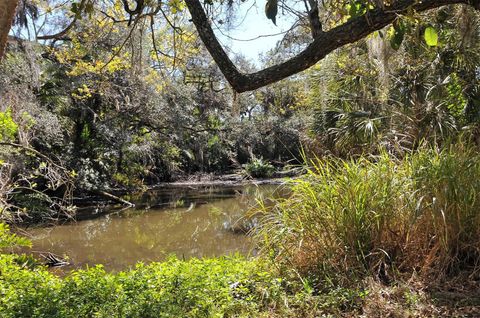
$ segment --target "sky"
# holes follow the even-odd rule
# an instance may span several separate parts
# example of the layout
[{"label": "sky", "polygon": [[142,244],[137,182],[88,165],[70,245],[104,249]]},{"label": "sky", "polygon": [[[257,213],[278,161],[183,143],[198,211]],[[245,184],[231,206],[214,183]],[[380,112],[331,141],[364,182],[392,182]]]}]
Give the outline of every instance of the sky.
[{"label": "sky", "polygon": [[[238,13],[237,20],[243,21],[240,26],[236,27],[229,31],[223,30],[224,35],[216,31],[219,39],[224,46],[229,48],[237,54],[241,54],[257,63],[258,63],[258,55],[274,48],[277,41],[282,40],[283,34],[271,36],[285,31],[291,28],[292,24],[291,18],[282,14],[280,9],[277,18],[277,26],[275,26],[271,20],[267,19],[264,12],[265,0],[248,0],[243,2]],[[236,39],[245,40],[257,38],[251,41],[239,41],[228,38],[225,34]]]}]

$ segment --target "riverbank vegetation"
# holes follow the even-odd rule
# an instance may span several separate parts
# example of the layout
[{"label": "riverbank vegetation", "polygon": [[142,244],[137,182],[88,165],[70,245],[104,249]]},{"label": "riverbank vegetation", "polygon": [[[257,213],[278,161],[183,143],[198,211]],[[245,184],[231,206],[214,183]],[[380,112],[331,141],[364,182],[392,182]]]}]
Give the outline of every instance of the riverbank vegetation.
[{"label": "riverbank vegetation", "polygon": [[[231,257],[184,261],[172,258],[162,263],[140,264],[134,269],[118,273],[108,273],[100,266],[86,270],[73,271],[62,279],[30,257],[8,254],[1,255],[0,310],[6,317],[86,317],[93,314],[100,317],[172,317],[176,316],[195,317],[315,317],[319,315],[381,317],[396,315],[400,317],[475,316],[478,312],[479,299],[477,295],[479,243],[477,195],[480,191],[480,157],[475,148],[464,144],[454,144],[442,150],[427,147],[402,159],[394,159],[386,154],[347,161],[339,159],[314,159],[306,176],[291,181],[292,195],[254,212],[260,221],[254,232],[259,238],[261,257],[250,260],[240,257]],[[0,244],[4,250],[14,245],[29,245],[28,241],[8,234],[8,227],[3,226]]]},{"label": "riverbank vegetation", "polygon": [[461,277],[471,283],[455,288],[474,288],[468,292],[475,292],[478,280],[478,270],[480,235],[477,197],[480,190],[478,181],[480,157],[476,148],[456,144],[441,150],[429,148],[420,150],[400,160],[393,159],[385,153],[356,160],[321,159],[313,160],[311,169],[305,177],[291,181],[292,196],[264,209],[264,217],[257,234],[266,254],[286,273],[301,275],[311,289],[321,294],[333,288],[357,286],[367,278],[372,277],[388,286],[412,279],[423,283],[426,289],[435,289]]},{"label": "riverbank vegetation", "polygon": [[208,317],[241,316],[257,317],[268,312],[269,308],[274,308],[284,295],[280,280],[272,275],[261,262],[245,260],[241,258],[221,258],[215,259],[182,261],[171,259],[162,263],[154,263],[147,265],[139,265],[128,272],[108,273],[100,266],[86,270],[77,271],[64,278],[60,278],[44,269],[30,269],[19,266],[13,257],[4,256],[0,259],[2,271],[0,310],[2,317],[120,317]]},{"label": "riverbank vegetation", "polygon": [[456,144],[442,150],[429,149],[417,151],[401,160],[395,160],[385,154],[354,160],[319,159],[312,162],[312,168],[306,177],[292,181],[292,196],[270,207],[265,208],[266,219],[259,233],[277,263],[280,259],[291,270],[314,276],[316,288],[330,284],[336,285],[354,282],[355,277],[362,278],[366,275],[375,275],[387,283],[403,272],[415,273],[432,281],[456,275],[466,270],[476,274],[478,267],[480,239],[477,195],[480,191],[480,157],[475,149]]},{"label": "riverbank vegetation", "polygon": [[[142,11],[137,13],[119,1],[111,8],[106,2],[82,1],[69,6],[22,0],[14,32],[19,38],[35,32],[28,40],[11,37],[0,70],[0,222],[0,317],[353,317],[480,317],[480,199],[480,129],[480,21],[478,0],[462,5],[441,6],[435,1],[369,1],[352,1],[308,1],[317,8],[294,16],[297,22],[278,45],[255,62],[242,55],[230,54],[240,71],[249,73],[287,61],[305,48],[312,30],[314,44],[332,34],[343,23],[370,28],[358,42],[341,45],[306,71],[246,94],[230,90],[249,83],[237,83],[235,72],[223,75],[203,46],[206,27],[194,30],[183,1],[159,3],[156,12],[153,2],[134,1]],[[95,195],[128,205],[128,194],[158,183],[205,175],[235,174],[247,179],[285,175],[292,171],[306,172],[285,182],[291,194],[283,198],[267,198],[249,213],[258,256],[250,259],[243,256],[182,260],[173,257],[162,263],[142,264],[121,272],[108,272],[100,266],[58,275],[30,256],[15,254],[15,246],[29,247],[29,241],[9,232],[9,225],[74,221],[78,204]],[[52,11],[74,20],[62,37],[41,40],[40,30]],[[215,23],[231,25],[241,3],[218,4],[208,1],[204,4]],[[391,17],[383,6],[399,8]],[[195,0],[186,0],[189,10],[195,10]],[[164,19],[155,23],[153,16],[161,12]]]},{"label": "riverbank vegetation", "polygon": [[[239,109],[231,112],[232,95],[225,87],[214,90],[204,87],[205,83],[183,84],[183,78],[171,78],[157,91],[143,76],[122,70],[106,76],[87,75],[73,76],[71,63],[62,64],[54,56],[51,60],[38,56],[44,48],[28,43],[21,43],[14,46],[1,65],[2,81],[0,100],[4,108],[0,118],[4,126],[0,132],[0,147],[2,162],[2,176],[5,185],[0,194],[5,205],[0,218],[13,223],[32,223],[73,218],[75,211],[73,198],[94,195],[110,199],[102,194],[138,191],[156,183],[181,180],[192,175],[236,173],[245,177],[266,177],[288,165],[298,163],[304,115],[294,116],[295,97],[289,96],[287,101],[275,101],[262,96],[262,92],[239,99]],[[256,171],[258,158],[264,158],[266,171]],[[213,69],[215,85],[223,85],[217,70]],[[30,64],[35,65],[36,76],[31,76]],[[87,88],[98,84],[94,91]],[[36,56],[32,59],[27,57],[27,53]],[[198,70],[200,75],[208,70]]]}]

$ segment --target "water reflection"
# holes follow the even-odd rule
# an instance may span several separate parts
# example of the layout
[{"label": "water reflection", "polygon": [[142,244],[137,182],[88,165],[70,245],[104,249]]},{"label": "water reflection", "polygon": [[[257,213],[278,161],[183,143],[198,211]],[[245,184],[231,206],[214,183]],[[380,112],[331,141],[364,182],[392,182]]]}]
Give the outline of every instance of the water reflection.
[{"label": "water reflection", "polygon": [[140,261],[146,262],[160,261],[171,254],[176,254],[179,258],[219,256],[238,252],[244,254],[251,253],[252,242],[250,238],[235,231],[231,228],[260,197],[283,195],[278,185],[255,185],[237,188],[184,188],[162,189],[148,192],[135,199],[137,207],[90,220],[81,221],[49,228],[39,228],[27,230],[33,242],[33,250],[39,252],[51,252],[61,256],[66,255],[75,268],[101,263],[108,269],[124,269]]}]

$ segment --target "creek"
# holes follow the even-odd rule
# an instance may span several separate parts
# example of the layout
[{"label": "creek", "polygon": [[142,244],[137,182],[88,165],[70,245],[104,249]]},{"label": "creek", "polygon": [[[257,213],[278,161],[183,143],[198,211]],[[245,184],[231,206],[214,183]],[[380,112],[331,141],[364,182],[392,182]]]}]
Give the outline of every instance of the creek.
[{"label": "creek", "polygon": [[258,200],[285,195],[285,188],[277,184],[265,184],[259,185],[252,184],[239,186],[170,186],[148,191],[134,198],[135,208],[116,210],[111,207],[90,207],[88,213],[92,216],[108,209],[113,211],[94,218],[47,227],[28,228],[24,231],[34,244],[30,252],[35,255],[49,252],[66,259],[72,264],[68,268],[83,268],[97,264],[103,264],[107,270],[123,270],[133,266],[138,262],[164,261],[169,255],[175,255],[179,258],[210,257],[239,253],[245,255],[255,254],[252,238],[245,234],[255,223],[255,219],[245,219],[245,213],[254,207]]}]

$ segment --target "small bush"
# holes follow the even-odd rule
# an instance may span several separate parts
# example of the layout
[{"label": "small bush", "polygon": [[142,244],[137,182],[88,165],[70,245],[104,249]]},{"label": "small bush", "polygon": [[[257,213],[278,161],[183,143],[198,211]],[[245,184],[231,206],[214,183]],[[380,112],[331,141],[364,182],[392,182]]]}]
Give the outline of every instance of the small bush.
[{"label": "small bush", "polygon": [[27,246],[31,246],[31,242],[27,239],[23,237],[17,236],[17,235],[10,232],[10,230],[9,225],[2,222],[0,222],[0,251],[1,253],[2,249],[22,246],[26,247]]},{"label": "small bush", "polygon": [[271,177],[275,170],[275,168],[270,163],[266,161],[261,158],[253,158],[250,162],[244,165],[244,169],[246,174],[251,177],[256,178],[264,178]]},{"label": "small bush", "polygon": [[14,139],[16,135],[18,130],[18,126],[13,119],[11,113],[11,109],[8,108],[5,112],[0,112],[0,141],[9,141]]}]

